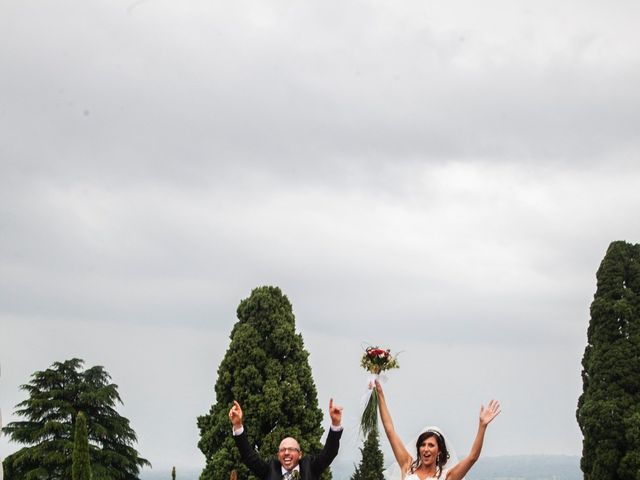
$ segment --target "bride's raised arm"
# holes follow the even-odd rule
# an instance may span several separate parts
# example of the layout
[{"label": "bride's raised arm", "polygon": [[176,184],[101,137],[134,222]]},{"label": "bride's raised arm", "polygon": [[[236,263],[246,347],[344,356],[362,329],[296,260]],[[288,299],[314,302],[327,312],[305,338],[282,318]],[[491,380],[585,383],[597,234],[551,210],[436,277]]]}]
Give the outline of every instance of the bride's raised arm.
[{"label": "bride's raised arm", "polygon": [[375,386],[377,392],[380,417],[386,434],[397,462],[400,467],[403,474],[407,472],[413,459],[396,433],[386,402],[385,396],[380,384],[376,379]]},{"label": "bride's raised arm", "polygon": [[495,400],[491,400],[486,408],[482,405],[480,410],[478,431],[469,454],[457,464],[449,470],[447,480],[460,480],[464,477],[479,458],[482,448],[487,425],[500,413],[500,406],[499,402]]}]

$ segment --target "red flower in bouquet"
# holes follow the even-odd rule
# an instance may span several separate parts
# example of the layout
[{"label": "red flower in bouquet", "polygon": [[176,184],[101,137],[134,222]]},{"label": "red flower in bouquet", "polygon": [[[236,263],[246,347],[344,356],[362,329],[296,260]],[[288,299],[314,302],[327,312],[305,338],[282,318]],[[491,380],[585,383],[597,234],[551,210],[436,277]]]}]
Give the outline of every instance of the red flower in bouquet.
[{"label": "red flower in bouquet", "polygon": [[396,357],[392,356],[389,349],[384,349],[377,347],[368,347],[365,352],[361,360],[361,366],[371,373],[378,375],[383,371],[384,371],[399,367]]}]

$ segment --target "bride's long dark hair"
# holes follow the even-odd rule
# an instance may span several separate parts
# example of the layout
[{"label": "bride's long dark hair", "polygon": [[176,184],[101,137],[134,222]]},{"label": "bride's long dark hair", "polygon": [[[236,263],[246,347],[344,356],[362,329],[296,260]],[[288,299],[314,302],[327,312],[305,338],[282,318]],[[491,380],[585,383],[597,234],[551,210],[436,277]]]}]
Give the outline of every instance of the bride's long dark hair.
[{"label": "bride's long dark hair", "polygon": [[420,447],[425,440],[432,437],[436,439],[439,451],[436,461],[436,474],[437,478],[440,478],[443,466],[446,464],[450,456],[443,437],[440,433],[434,430],[427,430],[418,437],[416,444],[416,460],[410,465],[410,473],[414,473],[421,466],[422,462],[420,451]]}]

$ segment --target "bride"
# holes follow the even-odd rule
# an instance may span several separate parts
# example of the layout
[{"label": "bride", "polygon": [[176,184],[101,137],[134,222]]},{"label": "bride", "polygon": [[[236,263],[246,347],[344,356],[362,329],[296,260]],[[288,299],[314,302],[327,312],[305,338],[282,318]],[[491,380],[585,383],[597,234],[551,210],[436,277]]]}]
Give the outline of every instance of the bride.
[{"label": "bride", "polygon": [[452,480],[462,480],[467,473],[478,459],[480,455],[487,426],[500,412],[500,403],[492,399],[486,408],[481,405],[478,430],[470,452],[467,456],[449,468],[445,468],[452,455],[452,451],[441,431],[436,427],[429,427],[420,434],[416,442],[416,456],[415,461],[396,433],[393,424],[380,383],[376,381],[375,387],[378,395],[380,416],[386,434],[390,443],[400,471],[400,477],[392,480],[424,480],[429,479]]}]

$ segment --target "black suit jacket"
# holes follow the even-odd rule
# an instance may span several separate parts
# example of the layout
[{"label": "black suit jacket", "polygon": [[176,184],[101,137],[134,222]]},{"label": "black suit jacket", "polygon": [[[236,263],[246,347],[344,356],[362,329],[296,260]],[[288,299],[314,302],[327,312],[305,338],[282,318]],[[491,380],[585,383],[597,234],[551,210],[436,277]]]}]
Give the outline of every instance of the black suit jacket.
[{"label": "black suit jacket", "polygon": [[[323,448],[317,455],[304,455],[300,460],[300,476],[301,480],[319,480],[321,474],[331,463],[338,453],[339,447],[339,441],[343,430],[337,431],[330,430]],[[251,447],[248,441],[245,430],[242,434],[233,437],[243,462],[256,476],[262,480],[282,480],[282,466],[277,458],[267,462],[261,459],[255,449]]]}]

